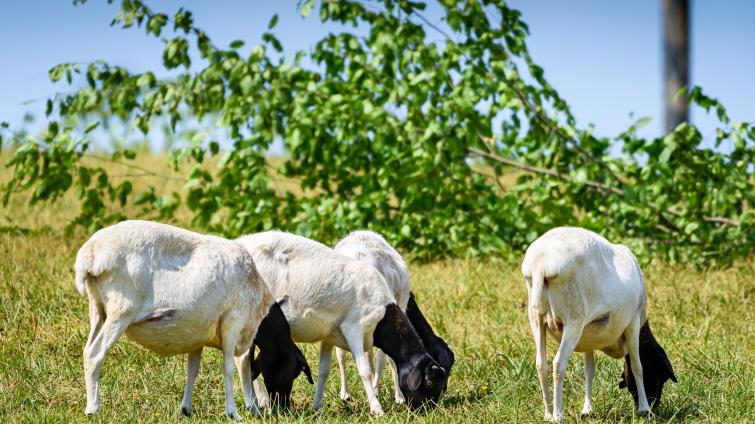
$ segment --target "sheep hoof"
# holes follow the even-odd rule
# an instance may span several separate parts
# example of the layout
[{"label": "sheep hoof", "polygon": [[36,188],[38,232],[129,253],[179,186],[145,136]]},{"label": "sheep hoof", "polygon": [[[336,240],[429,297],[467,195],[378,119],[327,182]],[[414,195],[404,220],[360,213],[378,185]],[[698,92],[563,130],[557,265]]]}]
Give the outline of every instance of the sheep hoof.
[{"label": "sheep hoof", "polygon": [[193,412],[191,407],[182,405],[180,408],[180,412],[183,416],[187,417],[191,417],[192,413]]},{"label": "sheep hoof", "polygon": [[263,417],[262,416],[262,413],[260,409],[257,407],[253,405],[251,405],[246,407],[246,411],[251,413],[254,417],[259,418]]},{"label": "sheep hoof", "polygon": [[649,410],[646,410],[642,411],[638,411],[637,414],[643,417],[647,420],[652,420],[655,418],[655,414],[654,414]]}]

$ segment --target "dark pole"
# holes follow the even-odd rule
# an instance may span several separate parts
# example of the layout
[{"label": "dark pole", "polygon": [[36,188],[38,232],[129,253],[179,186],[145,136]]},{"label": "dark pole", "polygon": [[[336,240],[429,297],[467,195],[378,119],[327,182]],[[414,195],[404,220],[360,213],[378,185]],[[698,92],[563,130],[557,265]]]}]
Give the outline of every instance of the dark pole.
[{"label": "dark pole", "polygon": [[673,100],[680,89],[689,85],[689,0],[662,0],[663,16],[664,77],[665,123],[665,128],[668,133],[681,123],[688,121],[688,109],[686,101],[683,97]]}]

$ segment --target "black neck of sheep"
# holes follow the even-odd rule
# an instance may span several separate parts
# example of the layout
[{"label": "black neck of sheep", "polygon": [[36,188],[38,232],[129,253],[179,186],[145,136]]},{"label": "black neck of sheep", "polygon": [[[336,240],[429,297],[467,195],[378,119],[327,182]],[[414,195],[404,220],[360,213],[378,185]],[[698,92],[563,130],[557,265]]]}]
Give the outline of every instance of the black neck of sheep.
[{"label": "black neck of sheep", "polygon": [[429,324],[416,303],[416,301],[413,293],[410,293],[410,298],[407,307],[406,313],[412,324],[420,337],[425,343],[430,342],[435,342],[437,338]]},{"label": "black neck of sheep", "polygon": [[266,387],[271,396],[271,401],[285,408],[287,405],[294,379],[303,371],[311,384],[313,381],[308,363],[300,350],[291,339],[290,327],[282,311],[279,303],[274,303],[270,308],[269,312],[259,325],[252,349],[256,346],[261,350],[251,365],[254,379],[261,373]]},{"label": "black neck of sheep", "polygon": [[445,369],[447,374],[450,374],[451,367],[455,361],[453,353],[444,340],[436,335],[433,331],[432,328],[422,313],[415,300],[414,294],[410,292],[410,298],[407,307],[406,314],[423,342],[424,345],[432,357]]},{"label": "black neck of sheep", "polygon": [[373,344],[385,352],[397,364],[399,377],[399,386],[407,401],[410,406],[419,406],[430,400],[437,402],[443,389],[446,375],[444,371],[428,353],[408,317],[395,303],[386,306],[386,312],[383,318],[379,321],[373,334]]},{"label": "black neck of sheep", "polygon": [[[642,366],[644,385],[647,399],[652,408],[660,404],[662,394],[663,386],[668,379],[677,382],[672,366],[665,351],[656,340],[649,326],[649,320],[640,329],[639,340],[640,362]],[[625,355],[625,366],[622,378],[619,384],[620,389],[626,387],[633,397],[635,404],[638,405],[638,396],[636,382],[633,375],[630,362],[629,355]]]},{"label": "black neck of sheep", "polygon": [[373,335],[374,345],[382,350],[399,365],[408,358],[424,354],[427,354],[425,347],[411,322],[405,313],[394,303],[386,305],[386,312],[383,318],[378,322]]},{"label": "black neck of sheep", "polygon": [[278,303],[274,303],[270,308],[268,313],[261,322],[254,340],[255,345],[260,348],[260,351],[268,354],[282,354],[297,349],[290,336],[290,327]]}]

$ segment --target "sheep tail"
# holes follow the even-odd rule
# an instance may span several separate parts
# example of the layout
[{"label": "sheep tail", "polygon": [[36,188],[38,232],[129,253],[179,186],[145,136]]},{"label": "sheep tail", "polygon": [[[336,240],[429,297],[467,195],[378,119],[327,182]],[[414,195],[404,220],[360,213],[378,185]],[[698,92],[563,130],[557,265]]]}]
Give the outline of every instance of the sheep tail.
[{"label": "sheep tail", "polygon": [[86,294],[86,280],[90,277],[92,269],[94,266],[94,250],[91,242],[87,242],[82,246],[77,255],[74,267],[75,275],[75,284],[78,292],[82,296]]},{"label": "sheep tail", "polygon": [[535,271],[532,276],[532,290],[530,300],[530,308],[535,310],[538,314],[542,315],[546,314],[548,309],[546,280],[542,272],[538,271]]}]

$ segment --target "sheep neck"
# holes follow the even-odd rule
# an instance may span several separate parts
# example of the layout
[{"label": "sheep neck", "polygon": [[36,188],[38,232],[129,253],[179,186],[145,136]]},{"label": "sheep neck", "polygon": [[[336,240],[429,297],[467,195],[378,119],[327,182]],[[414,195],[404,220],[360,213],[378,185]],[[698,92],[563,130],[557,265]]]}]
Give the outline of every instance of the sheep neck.
[{"label": "sheep neck", "polygon": [[402,363],[416,356],[428,354],[419,336],[406,314],[394,303],[386,305],[386,312],[384,316],[377,325],[374,334],[374,345],[382,350],[398,364]]}]

